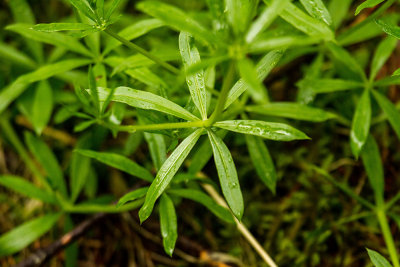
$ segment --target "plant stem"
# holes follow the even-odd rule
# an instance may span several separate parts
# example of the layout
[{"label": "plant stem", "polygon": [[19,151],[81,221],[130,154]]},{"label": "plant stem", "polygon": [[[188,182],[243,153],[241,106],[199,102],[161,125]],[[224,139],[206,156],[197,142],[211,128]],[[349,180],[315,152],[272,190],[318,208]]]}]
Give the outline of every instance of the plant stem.
[{"label": "plant stem", "polygon": [[46,180],[41,173],[41,172],[30,157],[24,146],[20,140],[19,139],[16,133],[10,123],[7,116],[3,114],[1,117],[0,121],[0,125],[4,134],[9,141],[14,147],[27,166],[28,166],[32,173],[39,183],[43,185],[48,192],[52,192],[52,190],[50,186]]},{"label": "plant stem", "polygon": [[68,206],[68,205],[63,207],[63,211],[65,212],[72,213],[96,213],[100,212],[105,213],[119,213],[129,211],[135,209],[139,207],[144,203],[144,199],[138,199],[140,200],[133,201],[126,204],[120,207],[117,207],[117,206],[113,204],[109,205],[94,205],[84,204],[73,206],[74,205]]},{"label": "plant stem", "polygon": [[189,122],[167,123],[156,124],[140,125],[115,126],[115,125],[106,124],[106,126],[115,129],[119,131],[133,132],[140,131],[163,130],[168,129],[191,128],[197,128],[204,127],[205,121],[198,120],[198,121]]},{"label": "plant stem", "polygon": [[105,29],[104,32],[116,39],[131,49],[145,56],[174,74],[180,74],[180,70],[176,68],[170,64],[163,61],[159,58],[153,55],[139,46],[133,43],[119,35],[113,31],[109,29]]},{"label": "plant stem", "polygon": [[211,126],[219,119],[222,114],[228,94],[234,79],[235,69],[235,61],[231,61],[229,65],[227,73],[224,79],[224,80],[220,94],[218,98],[216,107],[215,107],[214,111],[210,117],[211,118],[207,121],[206,126],[210,127]]},{"label": "plant stem", "polygon": [[377,207],[376,212],[377,218],[379,222],[384,238],[392,263],[394,267],[400,267],[400,264],[393,237],[391,232],[387,218],[385,212],[385,207],[382,205]]},{"label": "plant stem", "polygon": [[[238,229],[244,237],[249,243],[256,251],[264,261],[266,263],[271,267],[277,267],[277,265],[274,261],[264,249],[242,222],[239,221],[236,217],[232,215],[234,219]],[[211,185],[207,184],[202,184],[202,186],[213,199],[220,205],[228,209],[230,209],[225,201]]]}]

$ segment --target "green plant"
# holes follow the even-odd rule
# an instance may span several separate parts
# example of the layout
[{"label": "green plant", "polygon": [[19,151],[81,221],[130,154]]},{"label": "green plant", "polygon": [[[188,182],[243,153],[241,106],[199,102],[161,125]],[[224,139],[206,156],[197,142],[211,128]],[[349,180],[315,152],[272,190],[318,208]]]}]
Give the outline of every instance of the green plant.
[{"label": "green plant", "polygon": [[[25,247],[50,229],[63,214],[68,222],[72,213],[119,213],[138,208],[140,221],[146,222],[157,204],[165,253],[172,256],[178,234],[178,220],[175,208],[184,199],[190,199],[203,205],[225,223],[236,225],[268,265],[277,266],[247,230],[241,221],[245,208],[237,169],[224,137],[243,134],[250,159],[261,182],[275,195],[278,175],[268,148],[263,140],[289,141],[310,139],[305,133],[287,123],[286,118],[322,124],[331,121],[349,129],[350,148],[355,158],[361,157],[374,195],[374,204],[353,192],[348,185],[337,182],[325,169],[303,160],[301,164],[306,171],[314,170],[374,213],[380,226],[393,267],[400,266],[393,236],[387,218],[399,219],[391,209],[399,197],[384,202],[384,173],[379,148],[371,132],[371,126],[387,120],[400,139],[400,114],[397,108],[380,90],[399,83],[399,70],[391,76],[377,80],[378,73],[396,47],[400,31],[394,24],[400,17],[396,14],[381,16],[395,1],[366,1],[357,7],[356,13],[384,2],[377,10],[361,23],[336,34],[350,6],[350,1],[333,0],[328,7],[320,0],[294,2],[287,0],[244,1],[240,0],[205,0],[207,14],[189,14],[176,6],[156,1],[141,1],[136,6],[138,10],[152,17],[141,19],[118,32],[112,29],[121,17],[115,14],[122,0],[69,0],[78,21],[71,19],[57,23],[37,24],[25,0],[13,0],[9,4],[17,23],[5,28],[26,38],[26,45],[33,58],[7,44],[0,44],[0,55],[29,72],[20,75],[0,92],[1,127],[4,136],[15,148],[34,174],[34,184],[16,176],[1,175],[0,184],[15,191],[48,204],[51,213],[23,224],[0,237],[0,256],[12,254]],[[41,138],[25,132],[25,143],[41,168],[33,161],[10,123],[10,105],[15,102],[18,110],[32,123],[35,132],[39,137],[49,122],[54,106],[60,106],[54,119],[61,123],[69,119],[80,121],[73,126],[75,133],[81,132],[68,165],[69,175],[64,172],[53,152]],[[298,84],[297,102],[272,102],[263,82],[276,66],[282,66],[302,56],[316,54]],[[143,180],[146,185],[126,193],[115,205],[96,196],[96,173],[92,165],[93,159]],[[345,47],[379,36],[383,31],[389,35],[376,47],[367,75],[365,64],[360,64],[362,55],[352,55]],[[179,32],[179,37],[171,33],[165,45],[149,37],[149,42],[155,42],[154,51],[149,51],[131,41],[163,27]],[[141,142],[142,132],[157,174],[127,157]],[[128,151],[100,151],[101,144],[110,131],[115,138],[129,132]],[[311,105],[319,95],[333,95],[332,99],[346,93],[357,101],[342,106],[335,104],[331,108],[329,96],[324,104]],[[213,156],[219,180],[219,187],[209,187],[215,181],[200,173]],[[64,84],[74,84],[74,94],[54,87],[53,76]],[[56,46],[50,53],[45,55],[42,43]],[[380,256],[367,250],[374,264]],[[80,202],[83,190],[90,200]],[[220,188],[227,205],[220,198],[216,188]],[[378,106],[384,115],[374,116]],[[187,169],[179,171],[186,161]],[[306,146],[306,142],[296,144]]]}]

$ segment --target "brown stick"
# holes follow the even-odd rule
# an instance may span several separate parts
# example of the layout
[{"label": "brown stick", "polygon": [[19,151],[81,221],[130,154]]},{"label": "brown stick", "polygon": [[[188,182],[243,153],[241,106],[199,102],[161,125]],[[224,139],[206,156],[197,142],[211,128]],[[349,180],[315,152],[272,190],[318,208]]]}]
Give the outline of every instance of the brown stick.
[{"label": "brown stick", "polygon": [[13,267],[25,267],[40,266],[44,264],[48,260],[79,238],[84,235],[86,231],[96,223],[108,215],[109,214],[103,213],[99,213],[86,220],[81,223],[71,231],[64,235],[59,239],[48,246],[37,250],[32,254],[28,257],[19,263]]}]

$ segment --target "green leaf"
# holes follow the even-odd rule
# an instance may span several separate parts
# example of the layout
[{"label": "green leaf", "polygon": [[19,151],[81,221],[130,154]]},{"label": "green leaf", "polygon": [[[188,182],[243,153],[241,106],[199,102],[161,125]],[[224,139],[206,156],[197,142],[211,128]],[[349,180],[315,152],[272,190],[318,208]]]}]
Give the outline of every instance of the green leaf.
[{"label": "green leaf", "polygon": [[312,107],[306,105],[289,102],[276,102],[263,105],[246,106],[246,111],[248,112],[265,115],[295,119],[316,122],[320,122],[335,118],[336,116],[332,113],[323,110],[318,108]]},{"label": "green leaf", "polygon": [[120,4],[121,0],[113,0],[110,6],[105,15],[105,19],[108,20],[109,20],[112,15],[118,6]]},{"label": "green leaf", "polygon": [[272,0],[270,4],[266,7],[264,9],[260,15],[258,17],[251,25],[247,33],[246,37],[246,41],[247,43],[251,43],[260,33],[271,25],[271,24],[285,7],[286,5],[290,0]]},{"label": "green leaf", "polygon": [[145,13],[146,13],[161,20],[167,25],[179,31],[183,31],[188,32],[193,36],[207,42],[212,44],[216,42],[220,42],[217,36],[196,21],[185,12],[175,7],[161,2],[155,1],[143,1],[138,4],[137,8]]},{"label": "green leaf", "polygon": [[44,81],[40,81],[36,89],[35,94],[33,101],[32,120],[33,125],[37,134],[41,134],[42,131],[48,123],[50,119],[52,113],[53,107],[53,96],[52,89],[49,84],[45,79]]},{"label": "green leaf", "polygon": [[233,217],[232,216],[230,212],[225,208],[219,205],[210,197],[206,194],[201,191],[193,189],[171,189],[167,191],[169,192],[167,193],[175,195],[195,201],[201,204],[208,209],[215,215],[222,220],[228,223],[234,223]]},{"label": "green leaf", "polygon": [[374,192],[376,202],[378,205],[384,203],[384,174],[382,162],[378,146],[375,140],[372,135],[369,135],[367,140],[361,152],[361,156],[363,163],[365,169],[368,176],[369,181]]},{"label": "green leaf", "polygon": [[235,34],[238,35],[243,34],[247,29],[249,20],[251,17],[254,9],[257,8],[257,1],[251,0],[225,0],[225,8],[224,12],[226,12],[226,16]]},{"label": "green leaf", "polygon": [[160,223],[161,233],[163,240],[163,244],[165,252],[171,257],[173,253],[178,234],[177,231],[178,226],[177,225],[177,218],[175,208],[173,202],[166,194],[162,194],[160,201],[159,211],[160,217]]},{"label": "green leaf", "polygon": [[254,135],[273,140],[278,141],[290,141],[295,140],[310,139],[307,135],[300,131],[286,124],[281,123],[269,122],[253,120],[233,120],[229,121],[221,121],[214,124],[213,126],[240,133]]},{"label": "green leaf", "polygon": [[240,76],[242,77],[243,81],[247,83],[248,85],[248,90],[254,102],[258,103],[259,104],[263,104],[269,102],[269,98],[267,94],[266,90],[259,79],[256,71],[252,63],[249,59],[245,58],[241,60],[240,60],[237,65],[239,70]]},{"label": "green leaf", "polygon": [[355,15],[358,15],[363,9],[368,8],[374,7],[379,4],[383,2],[384,1],[386,0],[365,0],[363,3],[358,6],[355,12]]},{"label": "green leaf", "polygon": [[117,207],[121,206],[127,203],[128,202],[136,200],[145,196],[148,190],[148,187],[144,187],[137,189],[130,192],[122,196],[119,200],[117,204]]},{"label": "green leaf", "polygon": [[400,141],[400,113],[392,102],[380,93],[374,90],[373,89],[373,94],[375,98],[379,105],[386,114],[390,123]]},{"label": "green leaf", "polygon": [[4,175],[0,176],[0,184],[5,187],[10,189],[22,195],[24,195],[30,198],[32,198],[40,200],[46,203],[55,204],[57,203],[56,200],[53,195],[41,189],[40,189],[25,179],[20,177],[8,175]]},{"label": "green leaf", "polygon": [[357,105],[353,118],[350,136],[351,145],[351,149],[355,157],[358,158],[359,154],[367,139],[369,132],[371,120],[371,107],[369,90],[364,90],[364,91]]},{"label": "green leaf", "polygon": [[[198,109],[199,110],[203,120],[207,119],[207,94],[205,86],[204,76],[204,72],[205,71],[201,70],[196,73],[190,74],[186,76],[186,81],[189,88],[192,99]],[[183,64],[186,71],[191,66],[195,65],[201,61],[199,53],[197,48],[194,44],[194,39],[186,32],[181,32],[179,36],[179,47],[182,58]]]},{"label": "green leaf", "polygon": [[[156,29],[160,27],[165,25],[163,22],[158,19],[144,19],[139,21],[132,24],[118,33],[120,36],[130,41],[144,35],[154,29]],[[121,44],[122,43],[115,39],[110,39],[107,43],[106,47],[104,50],[103,55],[107,54],[114,49],[120,46]]]},{"label": "green leaf", "polygon": [[68,0],[74,7],[88,18],[94,22],[97,22],[97,20],[95,12],[86,0]]},{"label": "green leaf", "polygon": [[382,20],[375,20],[376,24],[385,32],[389,35],[390,35],[398,39],[400,39],[400,27],[393,25],[389,24]]},{"label": "green leaf", "polygon": [[55,214],[48,214],[43,216],[24,223],[8,232],[7,232],[0,236],[0,257],[10,255],[19,251],[26,247],[30,244],[36,240],[41,236],[50,230],[60,217],[60,212]]},{"label": "green leaf", "polygon": [[345,0],[331,0],[328,7],[333,21],[334,30],[335,29],[336,29],[343,24],[342,23],[346,18],[349,12],[349,9],[352,3],[351,1]]},{"label": "green leaf", "polygon": [[[264,80],[270,72],[277,64],[282,57],[285,51],[279,50],[275,50],[270,52],[261,59],[256,66],[257,76],[260,81]],[[228,108],[235,100],[236,100],[249,88],[248,84],[243,82],[243,78],[235,84],[229,92],[227,98],[224,109]]]},{"label": "green leaf", "polygon": [[[199,120],[196,116],[186,110],[182,107],[172,102],[167,99],[149,92],[142,91],[133,89],[128,87],[119,87],[115,89],[115,91],[112,100],[116,102],[120,102],[137,108],[154,110],[166,113],[187,120],[192,121]],[[97,88],[99,92],[100,101],[104,101],[107,97],[109,93],[109,91],[103,88]]]},{"label": "green leaf", "polygon": [[371,260],[375,267],[392,267],[392,266],[382,255],[375,251],[371,250],[367,248],[367,252]]},{"label": "green leaf", "polygon": [[264,142],[261,138],[250,135],[246,135],[245,137],[247,145],[248,150],[252,161],[258,176],[265,185],[275,194],[276,190],[276,184],[278,180],[273,161],[267,148]]},{"label": "green leaf", "polygon": [[165,141],[163,135],[160,134],[150,133],[145,132],[144,135],[146,141],[149,147],[150,153],[150,155],[152,159],[153,164],[154,164],[156,169],[159,170],[166,160],[166,156],[167,154]]},{"label": "green leaf", "polygon": [[316,94],[323,93],[331,93],[340,91],[351,90],[361,88],[365,87],[363,86],[365,85],[361,82],[349,80],[335,79],[330,79],[322,78],[324,79],[314,78],[308,78],[303,80],[298,83],[298,86],[304,86],[306,87],[314,93]]},{"label": "green leaf", "polygon": [[236,218],[241,219],[243,214],[244,208],[242,193],[240,187],[236,169],[231,155],[228,149],[222,140],[216,134],[209,130],[208,129],[208,134],[210,142],[212,146],[215,164],[217,169],[221,187],[224,196],[229,206]]},{"label": "green leaf", "polygon": [[64,180],[63,173],[57,160],[55,156],[48,146],[40,139],[34,136],[31,133],[27,132],[25,134],[25,140],[30,150],[34,155],[46,172],[49,181],[52,187],[57,190],[65,197],[67,196],[66,184]]},{"label": "green leaf", "polygon": [[[89,66],[88,77],[88,81],[91,99],[93,103],[96,112],[96,116],[100,114],[100,110],[99,95],[97,89],[96,81],[95,77],[93,73],[93,70],[91,66]],[[104,99],[106,100],[108,97],[108,96]]]},{"label": "green leaf", "polygon": [[81,54],[85,56],[91,57],[92,53],[76,39],[70,36],[63,34],[55,32],[50,33],[46,32],[40,32],[32,29],[32,26],[27,24],[14,24],[6,27],[5,29],[16,32],[27,38],[37,41],[53,45],[64,48],[71,51]]},{"label": "green leaf", "polygon": [[248,51],[252,53],[264,53],[264,52],[276,49],[285,49],[294,47],[307,46],[320,43],[322,39],[320,36],[316,36],[294,35],[287,35],[283,36],[273,37],[267,36],[263,38],[259,38],[251,43],[248,48]]},{"label": "green leaf", "polygon": [[139,165],[133,161],[121,155],[113,153],[102,152],[98,152],[90,150],[78,149],[74,151],[84,156],[92,158],[97,160],[107,165],[115,168],[127,173],[131,175],[142,179],[146,181],[153,182],[153,175],[146,169]]},{"label": "green leaf", "polygon": [[334,34],[330,28],[323,22],[312,17],[306,14],[295,5],[291,3],[287,3],[284,10],[280,14],[281,17],[293,26],[301,31],[302,31],[308,35],[313,36],[319,36],[323,39],[327,41],[334,40]]},{"label": "green leaf", "polygon": [[0,114],[7,108],[9,104],[13,101],[27,89],[28,85],[34,82],[44,80],[56,75],[61,74],[68,71],[88,64],[91,60],[81,59],[67,59],[69,60],[60,61],[53,64],[45,65],[30,73],[19,76],[19,78],[0,92]]},{"label": "green leaf", "polygon": [[76,31],[93,30],[94,27],[90,25],[82,23],[50,23],[48,24],[37,24],[32,27],[33,30],[44,32],[69,31]]},{"label": "green leaf", "polygon": [[301,3],[310,15],[315,18],[326,23],[327,25],[331,25],[332,23],[332,19],[330,14],[328,10],[324,4],[322,0],[300,0]]},{"label": "green leaf", "polygon": [[36,63],[29,57],[23,53],[12,46],[4,43],[0,43],[0,57],[8,61],[8,62],[13,63],[30,68],[32,69],[36,67]]},{"label": "green leaf", "polygon": [[388,59],[392,54],[398,42],[397,43],[398,40],[394,38],[389,36],[389,37],[380,42],[375,52],[374,56],[372,60],[370,72],[370,81],[374,80],[378,72],[383,66]]},{"label": "green leaf", "polygon": [[154,205],[156,201],[161,195],[165,190],[189,153],[194,146],[201,135],[204,129],[198,129],[181,142],[181,143],[172,153],[159,170],[146,195],[145,203],[142,207],[139,212],[140,221],[142,222],[146,220],[150,215],[153,209]]}]

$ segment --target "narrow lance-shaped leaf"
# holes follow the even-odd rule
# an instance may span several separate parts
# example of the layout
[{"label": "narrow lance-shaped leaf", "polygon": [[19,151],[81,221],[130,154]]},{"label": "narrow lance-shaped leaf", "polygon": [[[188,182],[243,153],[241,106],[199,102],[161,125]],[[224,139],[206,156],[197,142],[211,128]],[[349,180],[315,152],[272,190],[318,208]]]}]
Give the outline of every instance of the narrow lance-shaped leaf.
[{"label": "narrow lance-shaped leaf", "polygon": [[269,102],[269,98],[267,94],[266,90],[259,79],[256,71],[252,63],[249,59],[245,58],[238,62],[238,68],[241,76],[244,82],[248,83],[248,88],[251,98],[252,96],[253,101],[257,103],[262,104]]},{"label": "narrow lance-shaped leaf", "polygon": [[32,112],[33,125],[37,134],[41,134],[42,130],[46,127],[50,119],[53,108],[53,96],[52,89],[49,84],[45,79],[44,81],[40,81],[36,89],[35,96],[34,96]]},{"label": "narrow lance-shaped leaf", "polygon": [[390,123],[396,134],[400,141],[400,112],[397,110],[395,105],[388,99],[380,93],[374,90],[373,89],[373,94],[375,98],[379,105],[385,113],[387,116]]},{"label": "narrow lance-shaped leaf", "polygon": [[367,248],[367,252],[371,260],[375,267],[392,267],[392,266],[389,262],[389,261],[385,259],[382,255],[377,252],[373,250],[371,250]]},{"label": "narrow lance-shaped leaf", "polygon": [[94,22],[97,22],[97,19],[94,11],[87,1],[88,0],[68,0],[77,10],[83,13],[83,14]]},{"label": "narrow lance-shaped leaf", "polygon": [[323,79],[315,78],[308,78],[310,79],[305,79],[299,82],[297,86],[305,87],[313,93],[315,94],[324,93],[330,93],[334,92],[341,91],[351,90],[364,87],[364,84],[361,82],[350,80],[335,79],[321,78]]},{"label": "narrow lance-shaped leaf", "polygon": [[370,74],[370,81],[374,80],[378,72],[389,58],[395,48],[397,44],[398,40],[390,36],[380,42],[375,52],[374,56],[372,60]]},{"label": "narrow lance-shaped leaf", "polygon": [[0,176],[0,185],[1,185],[10,189],[22,195],[24,195],[30,198],[32,198],[40,200],[46,203],[55,204],[56,202],[55,196],[37,187],[33,184],[29,182],[25,179],[20,177],[8,175],[3,175],[5,176]]},{"label": "narrow lance-shaped leaf", "polygon": [[50,230],[57,221],[61,214],[57,213],[58,214],[50,214],[34,219],[23,224],[0,236],[0,257],[10,255],[19,251],[26,247],[33,242],[38,238]]},{"label": "narrow lance-shaped leaf", "polygon": [[358,6],[355,12],[355,15],[358,15],[362,10],[366,8],[370,8],[375,6],[381,3],[386,0],[365,0],[363,3]]},{"label": "narrow lance-shaped leaf", "polygon": [[295,119],[316,122],[320,122],[335,118],[334,114],[323,110],[318,108],[312,107],[306,105],[288,102],[276,102],[263,105],[246,106],[246,111],[248,112],[265,115]]},{"label": "narrow lance-shaped leaf", "polygon": [[286,124],[281,123],[269,122],[254,120],[233,120],[229,121],[221,121],[214,124],[214,126],[228,130],[240,133],[254,135],[273,140],[278,141],[290,141],[295,140],[310,139],[307,135],[300,131]]},{"label": "narrow lance-shaped leaf", "polygon": [[154,205],[156,201],[161,195],[165,190],[191,150],[194,146],[201,135],[204,129],[198,129],[181,142],[181,144],[174,150],[170,156],[164,163],[158,172],[147,193],[146,196],[145,202],[139,212],[139,216],[141,221],[142,222],[147,219],[150,215],[153,209]]},{"label": "narrow lance-shaped leaf", "polygon": [[358,158],[359,154],[367,139],[369,133],[371,118],[371,110],[370,95],[369,90],[365,89],[357,105],[353,118],[351,130],[350,135],[350,139],[351,149],[356,158]]},{"label": "narrow lance-shaped leaf", "polygon": [[[204,72],[205,71],[201,70],[196,73],[190,74],[186,76],[187,85],[188,85],[192,99],[198,109],[199,110],[203,120],[207,118],[207,94],[205,86],[204,76]],[[185,70],[194,65],[200,62],[200,56],[197,48],[194,44],[194,39],[186,32],[181,32],[179,36],[179,46],[181,55]]]},{"label": "narrow lance-shaped leaf", "polygon": [[208,133],[209,139],[212,146],[215,164],[217,169],[221,187],[224,196],[230,208],[235,216],[240,220],[243,214],[244,208],[242,193],[240,187],[237,173],[236,168],[233,161],[232,156],[223,141],[216,134],[209,130]]},{"label": "narrow lance-shaped leaf", "polygon": [[254,166],[257,173],[262,182],[275,194],[276,190],[277,176],[273,162],[269,152],[264,142],[261,138],[254,136],[250,135],[246,135],[245,137],[249,153]]},{"label": "narrow lance-shaped leaf", "polygon": [[161,2],[155,1],[143,1],[145,2],[140,2],[137,6],[138,9],[148,14],[161,20],[173,28],[180,31],[184,31],[188,32],[195,37],[205,41],[211,44],[216,42],[220,42],[217,36],[216,36],[182,10],[170,5]]},{"label": "narrow lance-shaped leaf", "polygon": [[[190,121],[199,120],[196,116],[186,110],[182,107],[172,102],[167,99],[149,92],[142,91],[133,89],[128,87],[117,87],[112,98],[113,101],[124,103],[137,108],[156,110],[162,112],[181,118],[185,119]],[[96,88],[98,89],[100,101],[104,101],[107,97],[109,95],[109,91],[103,88]]]},{"label": "narrow lance-shaped leaf", "polygon": [[40,139],[34,136],[30,133],[26,131],[25,139],[30,150],[34,155],[35,157],[40,163],[45,170],[49,180],[52,187],[59,191],[65,198],[67,195],[66,184],[64,180],[63,173],[55,156],[48,146]]},{"label": "narrow lance-shaped leaf", "polygon": [[145,132],[144,135],[146,141],[149,147],[151,159],[157,170],[159,170],[163,164],[165,162],[167,153],[166,150],[166,146],[164,138],[164,136],[160,134],[153,133],[149,133]]},{"label": "narrow lance-shaped leaf", "polygon": [[37,24],[32,27],[33,30],[44,32],[68,31],[77,31],[92,30],[93,26],[82,23],[51,23],[47,24]]},{"label": "narrow lance-shaped leaf", "polygon": [[264,9],[257,19],[251,24],[250,28],[247,33],[246,38],[247,43],[251,43],[262,31],[269,27],[269,26],[275,19],[285,7],[286,3],[290,0],[272,0],[270,4],[266,7]]},{"label": "narrow lance-shaped leaf", "polygon": [[201,204],[208,209],[219,218],[224,221],[230,223],[234,223],[234,221],[232,215],[229,211],[228,209],[219,205],[210,197],[206,194],[201,191],[193,189],[172,189],[167,191],[170,194],[172,194],[185,198],[195,201]]},{"label": "narrow lance-shaped leaf", "polygon": [[367,140],[361,152],[361,156],[363,163],[365,169],[371,186],[374,192],[376,204],[380,205],[384,203],[384,174],[382,162],[378,146],[375,140],[372,135],[369,135]]},{"label": "narrow lance-shaped leaf", "polygon": [[160,217],[160,223],[161,233],[163,240],[163,244],[165,252],[170,256],[172,256],[177,238],[178,234],[177,233],[177,218],[175,208],[173,203],[171,199],[165,194],[161,196],[159,209]]},{"label": "narrow lance-shaped leaf", "polygon": [[91,99],[93,103],[96,113],[96,115],[99,115],[100,111],[99,95],[97,89],[96,81],[94,76],[92,67],[90,65],[89,68],[88,77],[89,83],[89,87],[91,94]]},{"label": "narrow lance-shaped leaf", "polygon": [[398,26],[392,25],[382,20],[375,20],[376,24],[381,27],[382,30],[388,34],[398,39],[400,39],[400,27]]},{"label": "narrow lance-shaped leaf", "polygon": [[111,4],[109,9],[107,11],[105,16],[106,20],[109,20],[111,16],[114,12],[118,6],[120,4],[121,0],[113,0]]},{"label": "narrow lance-shaped leaf", "polygon": [[327,25],[331,25],[332,23],[332,19],[330,14],[328,10],[324,4],[322,0],[300,0],[301,3],[310,15],[315,18],[326,23]]},{"label": "narrow lance-shaped leaf", "polygon": [[102,152],[98,152],[90,150],[78,149],[74,151],[84,156],[92,158],[97,160],[107,165],[115,168],[130,174],[130,175],[138,177],[146,181],[152,182],[154,176],[146,169],[139,165],[133,161],[121,155],[113,153]]},{"label": "narrow lance-shaped leaf", "polygon": [[18,50],[11,45],[6,44],[4,43],[0,43],[0,58],[2,58],[8,61],[9,62],[13,63],[32,69],[36,67],[36,63],[29,57],[21,51]]},{"label": "narrow lance-shaped leaf", "polygon": [[123,205],[127,203],[128,202],[136,200],[145,196],[148,190],[148,187],[144,187],[137,189],[126,194],[122,196],[119,200],[117,204],[118,207]]},{"label": "narrow lance-shaped leaf", "polygon": [[[270,72],[277,64],[284,54],[284,50],[276,50],[270,52],[262,58],[256,66],[257,76],[260,81],[263,81]],[[243,82],[243,78],[235,84],[229,92],[227,98],[224,109],[228,107],[237,99],[249,88],[248,84]]]}]

